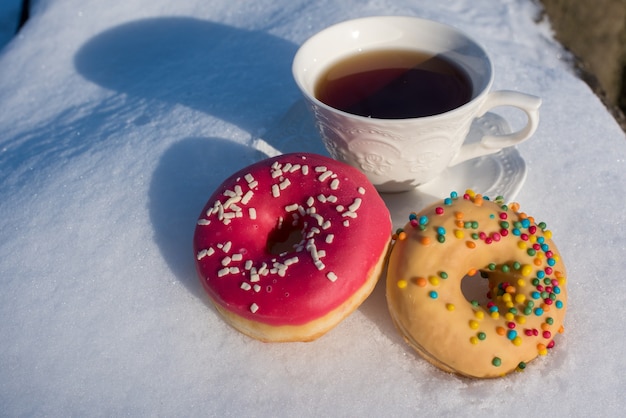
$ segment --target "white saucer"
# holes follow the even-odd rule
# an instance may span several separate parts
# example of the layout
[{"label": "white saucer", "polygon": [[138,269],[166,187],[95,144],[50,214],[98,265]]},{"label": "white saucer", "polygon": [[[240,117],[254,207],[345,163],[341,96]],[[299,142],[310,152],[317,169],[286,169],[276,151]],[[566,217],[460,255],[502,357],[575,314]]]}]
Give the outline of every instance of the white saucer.
[{"label": "white saucer", "polygon": [[[527,172],[525,162],[515,147],[508,147],[494,154],[473,159],[448,169],[438,178],[412,191],[401,193],[385,193],[381,195],[389,208],[395,229],[404,226],[411,212],[417,212],[432,202],[449,196],[451,191],[456,191],[460,194],[469,189],[493,198],[500,195],[508,202],[514,199],[525,181]],[[300,100],[293,105],[279,122],[265,133],[262,138],[257,138],[253,144],[258,150],[269,156],[292,152],[309,152],[328,155],[321,141],[312,116],[308,110],[304,101]],[[466,143],[477,142],[486,134],[508,134],[512,131],[505,119],[495,113],[487,113],[486,115],[474,121],[467,139]]]}]

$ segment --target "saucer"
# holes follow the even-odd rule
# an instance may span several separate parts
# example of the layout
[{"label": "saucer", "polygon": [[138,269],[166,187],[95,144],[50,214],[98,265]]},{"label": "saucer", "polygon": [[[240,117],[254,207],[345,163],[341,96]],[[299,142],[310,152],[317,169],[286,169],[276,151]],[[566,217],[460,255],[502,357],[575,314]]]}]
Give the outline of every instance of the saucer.
[{"label": "saucer", "polygon": [[[509,147],[493,154],[472,159],[447,169],[436,179],[411,191],[399,193],[380,193],[390,211],[395,229],[404,226],[411,212],[418,212],[427,205],[449,196],[450,192],[456,191],[460,194],[470,189],[489,197],[503,196],[506,201],[512,201],[517,195],[525,181],[527,172],[525,162],[515,147]],[[321,141],[312,116],[303,100],[298,100],[278,123],[253,141],[253,147],[270,157],[284,153],[299,152],[307,152],[328,155]],[[484,135],[500,135],[510,133],[511,129],[507,121],[495,113],[488,113],[474,121],[465,143],[479,142]]]}]

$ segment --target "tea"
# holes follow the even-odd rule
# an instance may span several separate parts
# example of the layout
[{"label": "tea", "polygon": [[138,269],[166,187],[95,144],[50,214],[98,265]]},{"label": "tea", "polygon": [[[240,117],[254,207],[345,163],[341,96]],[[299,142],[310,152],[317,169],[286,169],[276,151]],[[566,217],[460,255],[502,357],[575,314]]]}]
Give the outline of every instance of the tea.
[{"label": "tea", "polygon": [[381,119],[399,119],[429,116],[443,113],[463,105],[472,99],[472,87],[470,79],[463,69],[444,56],[409,50],[380,50],[355,55],[339,61],[326,70],[317,81],[315,88],[315,97],[329,106],[352,114]]}]

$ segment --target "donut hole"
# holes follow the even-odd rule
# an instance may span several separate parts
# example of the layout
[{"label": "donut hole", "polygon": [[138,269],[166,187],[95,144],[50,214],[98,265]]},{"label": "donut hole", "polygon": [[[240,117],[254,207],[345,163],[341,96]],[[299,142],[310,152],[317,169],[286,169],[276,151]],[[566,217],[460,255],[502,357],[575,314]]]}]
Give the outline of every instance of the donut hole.
[{"label": "donut hole", "polygon": [[277,255],[293,252],[295,248],[303,242],[304,238],[303,229],[301,224],[292,220],[283,220],[278,223],[270,233],[267,240],[267,250],[270,254]]},{"label": "donut hole", "polygon": [[490,301],[489,294],[490,291],[489,286],[488,274],[478,271],[473,275],[465,275],[461,281],[461,290],[463,295],[468,302],[477,302],[481,305],[484,305]]}]

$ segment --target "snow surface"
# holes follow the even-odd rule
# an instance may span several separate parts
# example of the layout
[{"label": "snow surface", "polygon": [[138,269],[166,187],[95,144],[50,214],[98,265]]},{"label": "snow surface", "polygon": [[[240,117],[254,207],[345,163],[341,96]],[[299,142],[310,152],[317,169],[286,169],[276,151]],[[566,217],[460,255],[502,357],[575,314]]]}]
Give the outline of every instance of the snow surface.
[{"label": "snow surface", "polygon": [[[535,23],[540,8],[531,0],[365,1],[257,0],[253,1],[203,0],[33,0],[32,17],[22,31],[0,51],[0,381],[2,416],[213,416],[452,416],[477,415],[620,416],[626,406],[625,359],[626,281],[625,187],[626,143],[623,133],[588,87],[574,75],[547,22]],[[264,156],[255,146],[301,96],[290,75],[290,62],[299,44],[323,27],[345,19],[380,14],[410,15],[434,19],[459,27],[484,44],[493,57],[496,71],[495,86],[542,96],[541,123],[535,137],[518,147],[528,166],[528,178],[518,197],[523,209],[548,223],[568,267],[570,300],[566,329],[551,354],[532,363],[525,372],[490,381],[467,380],[440,372],[413,353],[392,328],[381,285],[361,307],[331,332],[314,343],[264,344],[251,340],[225,325],[209,302],[196,279],[191,241],[197,215],[211,192],[232,172]],[[294,143],[289,147],[325,153],[320,143]]]}]

